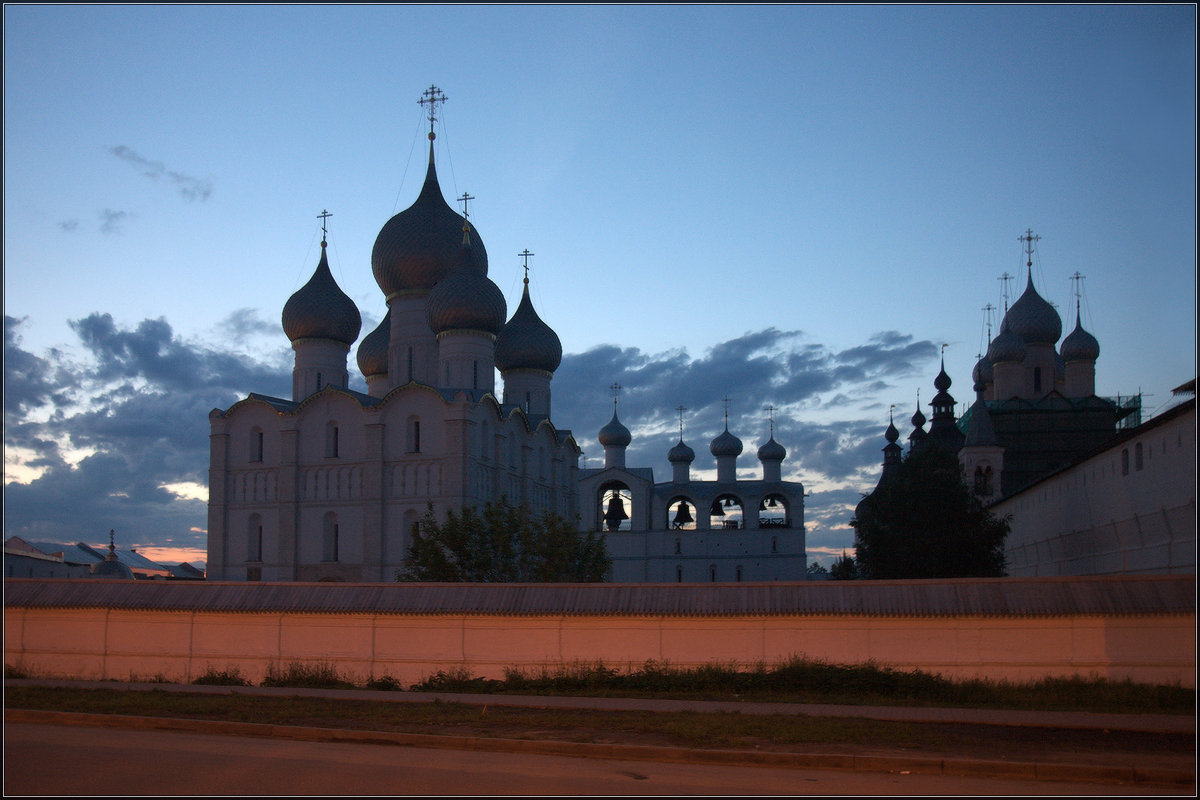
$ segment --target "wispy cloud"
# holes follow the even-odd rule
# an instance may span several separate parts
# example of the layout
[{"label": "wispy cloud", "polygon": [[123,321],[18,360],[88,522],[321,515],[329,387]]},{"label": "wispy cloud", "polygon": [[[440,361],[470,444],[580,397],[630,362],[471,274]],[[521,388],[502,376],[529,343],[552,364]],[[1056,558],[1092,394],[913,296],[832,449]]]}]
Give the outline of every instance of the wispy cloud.
[{"label": "wispy cloud", "polygon": [[109,148],[109,152],[134,168],[142,175],[156,181],[163,181],[171,185],[188,201],[207,201],[213,190],[211,180],[198,178],[169,169],[162,162],[146,158],[123,144]]},{"label": "wispy cloud", "polygon": [[79,220],[75,219],[68,219],[59,222],[58,227],[62,230],[68,232],[73,232],[79,227]]},{"label": "wispy cloud", "polygon": [[105,209],[100,212],[100,229],[104,234],[120,233],[124,231],[123,223],[129,216],[128,212],[109,209]]}]

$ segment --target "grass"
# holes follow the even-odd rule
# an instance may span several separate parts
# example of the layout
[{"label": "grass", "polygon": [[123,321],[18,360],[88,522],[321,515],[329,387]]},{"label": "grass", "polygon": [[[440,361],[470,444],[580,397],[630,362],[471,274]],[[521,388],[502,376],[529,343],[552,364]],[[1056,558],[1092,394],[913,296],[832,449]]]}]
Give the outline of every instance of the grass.
[{"label": "grass", "polygon": [[[582,662],[554,669],[526,670],[508,668],[503,679],[482,678],[464,668],[441,671],[407,687],[388,674],[357,682],[339,673],[334,665],[324,662],[271,665],[259,685],[275,687],[321,688],[486,694],[508,694],[757,701],[850,705],[925,706],[1117,713],[1195,714],[1195,691],[1178,685],[1166,686],[1081,677],[1050,678],[1020,683],[979,679],[951,680],[918,670],[898,670],[876,664],[840,665],[806,658],[794,658],[770,667],[760,664],[749,668],[717,663],[685,668],[650,661],[637,668],[616,669],[599,662]],[[192,682],[198,685],[251,686],[236,667],[209,668]],[[29,677],[16,667],[5,666],[6,678]]]}]

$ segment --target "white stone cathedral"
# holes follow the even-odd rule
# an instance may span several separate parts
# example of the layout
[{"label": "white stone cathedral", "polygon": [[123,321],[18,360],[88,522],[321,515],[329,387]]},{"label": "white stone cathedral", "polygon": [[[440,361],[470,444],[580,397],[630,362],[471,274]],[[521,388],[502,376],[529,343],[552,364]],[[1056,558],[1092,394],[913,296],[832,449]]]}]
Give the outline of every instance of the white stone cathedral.
[{"label": "white stone cathedral", "polygon": [[[432,86],[421,101],[430,103],[429,163],[425,182],[415,203],[386,222],[375,240],[371,268],[388,306],[383,320],[359,345],[356,361],[369,386],[367,395],[348,388],[347,354],[361,332],[361,313],[335,282],[328,265],[323,236],[320,260],[312,277],[284,306],[281,324],[295,351],[291,399],[252,394],[227,409],[211,411],[208,540],[209,580],[317,581],[391,581],[403,566],[415,524],[431,503],[436,515],[502,499],[573,519],[578,515],[578,445],[569,431],[557,429],[551,420],[551,381],[563,355],[559,338],[533,309],[526,276],[523,297],[510,319],[503,293],[488,277],[487,253],[476,229],[444,201],[434,165],[433,104],[445,98]],[[496,399],[495,371],[503,378],[503,400]]]}]

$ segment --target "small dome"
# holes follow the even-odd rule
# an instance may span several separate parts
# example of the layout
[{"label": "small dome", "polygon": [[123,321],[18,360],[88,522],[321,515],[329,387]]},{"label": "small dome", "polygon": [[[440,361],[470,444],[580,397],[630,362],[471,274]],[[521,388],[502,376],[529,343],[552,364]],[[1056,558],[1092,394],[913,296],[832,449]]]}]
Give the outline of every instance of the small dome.
[{"label": "small dome", "polygon": [[364,337],[358,348],[357,361],[362,374],[366,377],[377,375],[386,375],[388,371],[388,359],[390,340],[390,307],[379,324],[371,333]]},{"label": "small dome", "polygon": [[972,379],[976,387],[985,387],[993,382],[994,376],[994,369],[992,363],[988,357],[984,354],[977,362],[972,371]]},{"label": "small dome", "polygon": [[1014,333],[1008,325],[1007,315],[1002,322],[999,334],[992,341],[988,348],[987,357],[993,365],[1010,362],[1022,362],[1026,354],[1025,344],[1021,337]]},{"label": "small dome", "polygon": [[1100,353],[1100,347],[1096,338],[1082,328],[1078,315],[1075,329],[1063,340],[1060,350],[1060,355],[1065,362],[1077,361],[1095,361]]},{"label": "small dome", "polygon": [[330,271],[326,253],[326,245],[323,240],[319,263],[315,272],[308,282],[291,296],[285,305],[282,314],[282,325],[285,333],[292,342],[307,338],[335,340],[350,345],[357,339],[361,328],[361,316],[354,302],[339,288]]},{"label": "small dome", "polygon": [[598,436],[598,441],[603,447],[616,446],[624,447],[630,445],[632,438],[630,432],[618,419],[614,409],[613,419],[600,430]]},{"label": "small dome", "polygon": [[[453,270],[462,239],[463,218],[446,204],[437,180],[431,143],[426,179],[417,200],[407,209],[392,217],[381,229],[374,244],[371,259],[372,271],[377,283],[387,299],[398,294],[426,294]],[[467,222],[474,245],[471,260],[471,270],[481,275],[487,275],[487,256],[482,240]]]},{"label": "small dome", "polygon": [[786,456],[786,449],[775,440],[772,436],[768,441],[759,448],[757,455],[760,461],[782,461]]},{"label": "small dome", "polygon": [[934,387],[940,391],[938,392],[944,392],[949,389],[952,384],[951,380],[944,368],[944,360],[943,360],[941,369],[934,381]]},{"label": "small dome", "polygon": [[528,282],[526,277],[520,304],[510,320],[504,324],[497,337],[495,348],[495,364],[502,373],[515,369],[536,369],[553,373],[561,363],[562,355],[561,341],[557,335],[536,313],[529,295]]},{"label": "small dome", "polygon": [[885,440],[891,444],[896,442],[899,437],[899,431],[895,428],[894,423],[890,421],[888,427],[885,432]]},{"label": "small dome", "polygon": [[455,268],[450,274],[438,282],[430,293],[426,303],[426,320],[435,334],[451,330],[479,330],[495,335],[504,327],[507,309],[503,293],[488,277],[473,271],[473,248],[465,241],[460,249]]},{"label": "small dome", "polygon": [[91,566],[89,571],[91,577],[101,579],[134,580],[135,576],[129,566],[119,561],[115,551],[115,544],[112,539],[112,531],[110,531],[110,539],[109,552],[103,561]]},{"label": "small dome", "polygon": [[671,463],[691,463],[695,459],[695,454],[692,448],[684,443],[682,439],[668,451],[668,461]]},{"label": "small dome", "polygon": [[925,416],[922,412],[919,407],[911,418],[911,422],[914,428],[920,429],[925,424],[927,420]]},{"label": "small dome", "polygon": [[726,429],[724,432],[713,439],[710,445],[710,452],[715,457],[723,457],[740,455],[743,449],[743,444],[740,439],[732,434]]},{"label": "small dome", "polygon": [[1061,335],[1062,327],[1061,319],[1052,305],[1038,294],[1033,285],[1030,271],[1027,286],[1023,294],[1009,309],[1005,316],[1011,330],[1027,344],[1055,344]]}]

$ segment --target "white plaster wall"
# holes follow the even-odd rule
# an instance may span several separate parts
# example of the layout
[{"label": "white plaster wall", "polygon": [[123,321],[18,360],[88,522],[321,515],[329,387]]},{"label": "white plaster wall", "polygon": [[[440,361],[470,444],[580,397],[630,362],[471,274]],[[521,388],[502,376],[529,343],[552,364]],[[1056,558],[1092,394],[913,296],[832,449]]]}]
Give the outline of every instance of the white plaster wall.
[{"label": "white plaster wall", "polygon": [[5,664],[36,676],[99,680],[167,680],[187,683],[206,672],[234,668],[258,684],[272,664],[285,669],[291,662],[330,666],[354,681],[387,675],[409,685],[442,670],[465,668],[479,677],[503,678],[506,667],[536,671],[599,661],[610,667],[637,669],[650,660],[680,668],[716,663],[771,666],[798,655],[840,664],[875,663],[901,669],[918,669],[955,678],[983,678],[1021,682],[1051,676],[1095,676],[1116,680],[1195,686],[1195,614],[1128,616],[903,618],[862,615],[789,617],[533,616],[228,613],[5,608]]}]

